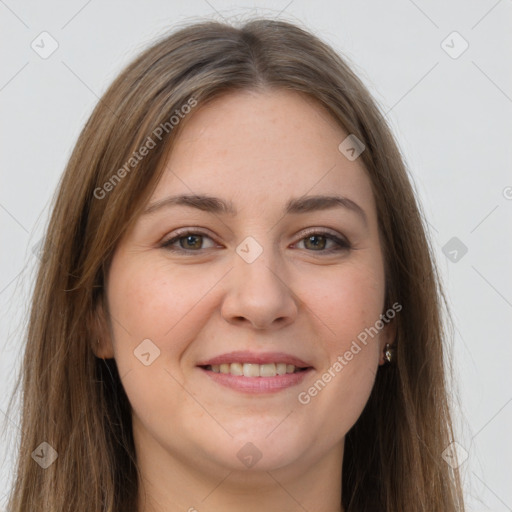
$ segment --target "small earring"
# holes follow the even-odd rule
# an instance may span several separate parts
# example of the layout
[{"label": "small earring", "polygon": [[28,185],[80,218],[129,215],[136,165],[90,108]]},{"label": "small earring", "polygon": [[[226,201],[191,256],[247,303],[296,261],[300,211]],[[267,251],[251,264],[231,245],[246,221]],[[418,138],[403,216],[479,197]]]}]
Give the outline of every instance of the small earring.
[{"label": "small earring", "polygon": [[386,362],[390,364],[395,362],[396,356],[396,348],[394,347],[388,343],[388,344],[385,345],[384,354],[384,358]]}]

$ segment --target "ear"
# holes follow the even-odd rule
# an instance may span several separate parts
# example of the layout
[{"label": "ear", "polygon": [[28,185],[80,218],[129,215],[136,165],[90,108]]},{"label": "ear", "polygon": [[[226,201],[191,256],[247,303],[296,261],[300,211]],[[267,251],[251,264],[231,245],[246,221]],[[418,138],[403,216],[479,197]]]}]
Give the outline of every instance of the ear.
[{"label": "ear", "polygon": [[90,341],[91,347],[96,357],[104,359],[114,358],[114,352],[110,327],[107,318],[107,313],[104,302],[103,297],[98,300],[94,310],[90,313],[89,322],[89,331],[91,334],[91,339]]},{"label": "ear", "polygon": [[388,322],[380,332],[379,341],[380,357],[379,361],[379,365],[384,365],[386,361],[384,357],[384,352],[386,344],[394,345],[396,338],[396,334],[397,330],[396,321],[393,319]]}]

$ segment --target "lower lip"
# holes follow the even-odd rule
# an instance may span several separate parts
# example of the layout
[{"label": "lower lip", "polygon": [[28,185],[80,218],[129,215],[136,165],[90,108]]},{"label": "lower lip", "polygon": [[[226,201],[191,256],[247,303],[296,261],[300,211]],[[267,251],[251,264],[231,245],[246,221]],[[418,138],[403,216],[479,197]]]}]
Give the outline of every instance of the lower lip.
[{"label": "lower lip", "polygon": [[311,368],[298,372],[289,374],[279,375],[272,377],[248,377],[219,373],[201,368],[200,369],[205,373],[214,381],[224,386],[241,392],[252,393],[273,393],[297,385],[302,382],[312,369]]}]

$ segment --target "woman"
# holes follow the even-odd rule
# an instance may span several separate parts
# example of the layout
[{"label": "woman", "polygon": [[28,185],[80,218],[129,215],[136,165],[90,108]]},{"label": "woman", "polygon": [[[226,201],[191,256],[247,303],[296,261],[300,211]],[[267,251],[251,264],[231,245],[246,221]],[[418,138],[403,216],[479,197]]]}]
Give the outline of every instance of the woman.
[{"label": "woman", "polygon": [[399,152],[379,110],[360,81],[334,51],[309,33],[284,21],[254,20],[240,28],[209,21],[179,30],[148,49],[122,72],[100,101],[81,134],[61,182],[49,227],[34,295],[23,369],[23,404],[21,449],[9,510],[138,511],[302,510],[315,511],[463,511],[459,474],[441,456],[453,439],[444,375],[440,290],[420,211]]}]

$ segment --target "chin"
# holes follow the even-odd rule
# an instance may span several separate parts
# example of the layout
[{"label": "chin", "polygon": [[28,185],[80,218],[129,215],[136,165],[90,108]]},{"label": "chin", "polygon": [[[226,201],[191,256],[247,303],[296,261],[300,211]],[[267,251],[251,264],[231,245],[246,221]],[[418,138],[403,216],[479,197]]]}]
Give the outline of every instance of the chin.
[{"label": "chin", "polygon": [[240,471],[254,473],[272,471],[297,463],[304,454],[306,446],[305,442],[307,437],[304,432],[291,432],[284,428],[280,432],[279,422],[274,422],[272,428],[262,428],[258,430],[253,428],[249,431],[241,429],[235,431],[228,429],[234,436],[227,443],[225,439],[213,443],[211,437],[204,441],[210,445],[206,449],[217,462],[231,471]]}]

